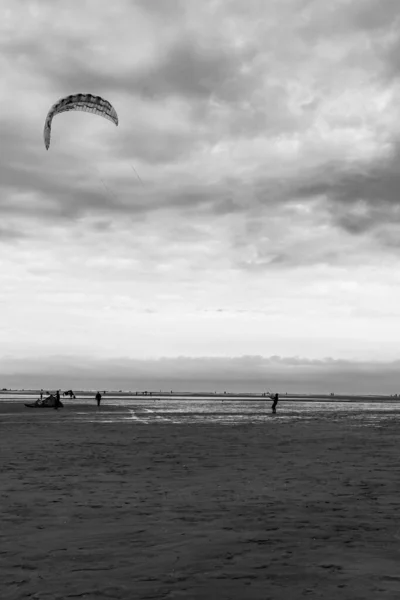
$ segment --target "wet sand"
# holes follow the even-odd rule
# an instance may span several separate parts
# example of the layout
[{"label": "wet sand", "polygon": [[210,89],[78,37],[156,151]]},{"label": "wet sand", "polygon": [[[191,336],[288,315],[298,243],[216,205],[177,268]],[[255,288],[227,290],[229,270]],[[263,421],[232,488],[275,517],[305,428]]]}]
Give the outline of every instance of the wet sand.
[{"label": "wet sand", "polygon": [[63,418],[63,411],[33,410],[5,403],[0,406],[0,450],[1,454],[0,599],[60,600],[68,598],[163,599],[176,598],[214,600],[295,600],[300,597],[347,600],[396,599],[400,598],[400,505],[399,432],[397,422],[386,422],[378,427],[357,427],[346,421],[283,422],[273,418],[263,424],[218,425],[76,422]]}]

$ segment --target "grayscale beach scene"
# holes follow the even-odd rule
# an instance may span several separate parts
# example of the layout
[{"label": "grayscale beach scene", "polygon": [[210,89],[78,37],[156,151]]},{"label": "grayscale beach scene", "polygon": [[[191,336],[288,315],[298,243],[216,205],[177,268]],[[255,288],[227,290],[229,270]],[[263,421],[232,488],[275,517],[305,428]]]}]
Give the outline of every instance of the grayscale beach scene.
[{"label": "grayscale beach scene", "polygon": [[400,194],[400,0],[367,0],[0,0],[0,600],[400,600],[400,529]]}]

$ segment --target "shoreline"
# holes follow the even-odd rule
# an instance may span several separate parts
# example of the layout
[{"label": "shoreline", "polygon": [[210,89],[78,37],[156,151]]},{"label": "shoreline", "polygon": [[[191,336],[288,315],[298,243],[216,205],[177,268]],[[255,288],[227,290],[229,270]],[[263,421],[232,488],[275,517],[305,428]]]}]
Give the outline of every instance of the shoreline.
[{"label": "shoreline", "polygon": [[[115,392],[109,391],[102,395],[102,402],[106,402],[108,397],[110,399],[151,400],[208,400],[253,401],[268,402],[273,400],[268,396],[264,396],[260,394],[228,394],[174,393],[172,394],[168,393],[150,392],[146,394],[141,393],[119,392]],[[370,395],[321,395],[279,394],[279,402],[291,401],[306,402],[387,402],[400,403],[400,396]],[[40,390],[0,390],[0,402],[17,400],[21,401],[25,398],[37,399],[40,395]],[[61,401],[73,402],[82,399],[94,399],[95,392],[83,391],[75,391],[76,398],[72,399],[68,396],[61,395]],[[47,396],[47,391],[43,393],[43,397]],[[55,393],[50,390],[49,393]]]}]

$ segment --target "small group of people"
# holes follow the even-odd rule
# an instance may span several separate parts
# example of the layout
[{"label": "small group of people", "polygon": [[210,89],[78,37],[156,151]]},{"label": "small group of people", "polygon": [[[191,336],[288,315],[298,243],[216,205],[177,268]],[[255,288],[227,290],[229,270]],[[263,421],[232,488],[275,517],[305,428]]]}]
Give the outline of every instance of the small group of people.
[{"label": "small group of people", "polygon": [[[54,406],[52,407],[56,410],[61,407],[63,407],[63,404],[61,403],[60,396],[60,390],[57,390],[55,394],[53,395],[55,399]],[[99,407],[101,403],[102,397],[101,393],[98,391],[95,396],[96,401],[97,403],[98,408]],[[63,393],[63,397],[65,395],[70,395],[70,397],[75,399],[76,398],[75,394],[71,391],[70,391]],[[43,396],[44,392],[41,388],[40,395],[40,400],[36,401],[40,404],[44,402],[43,400]],[[46,394],[51,396],[53,394],[49,394],[49,392],[46,392]]]},{"label": "small group of people", "polygon": [[[60,400],[60,392],[58,389],[55,396],[56,398],[54,409],[59,409],[57,408],[61,405],[62,407]],[[97,406],[99,407],[101,402],[102,396],[100,392],[98,391],[95,396],[95,398],[97,402]],[[74,397],[75,399],[75,394]]]}]

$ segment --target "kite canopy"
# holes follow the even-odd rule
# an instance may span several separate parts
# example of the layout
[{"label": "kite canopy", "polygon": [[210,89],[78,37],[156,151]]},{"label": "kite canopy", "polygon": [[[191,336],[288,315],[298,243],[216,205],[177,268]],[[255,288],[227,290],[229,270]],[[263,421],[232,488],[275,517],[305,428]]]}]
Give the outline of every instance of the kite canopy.
[{"label": "kite canopy", "polygon": [[116,112],[112,105],[106,100],[98,96],[95,96],[91,94],[74,94],[61,99],[51,107],[46,118],[44,128],[44,142],[47,150],[50,146],[51,128],[52,120],[55,115],[64,112],[74,110],[88,112],[102,116],[108,119],[118,126],[118,117]]}]

